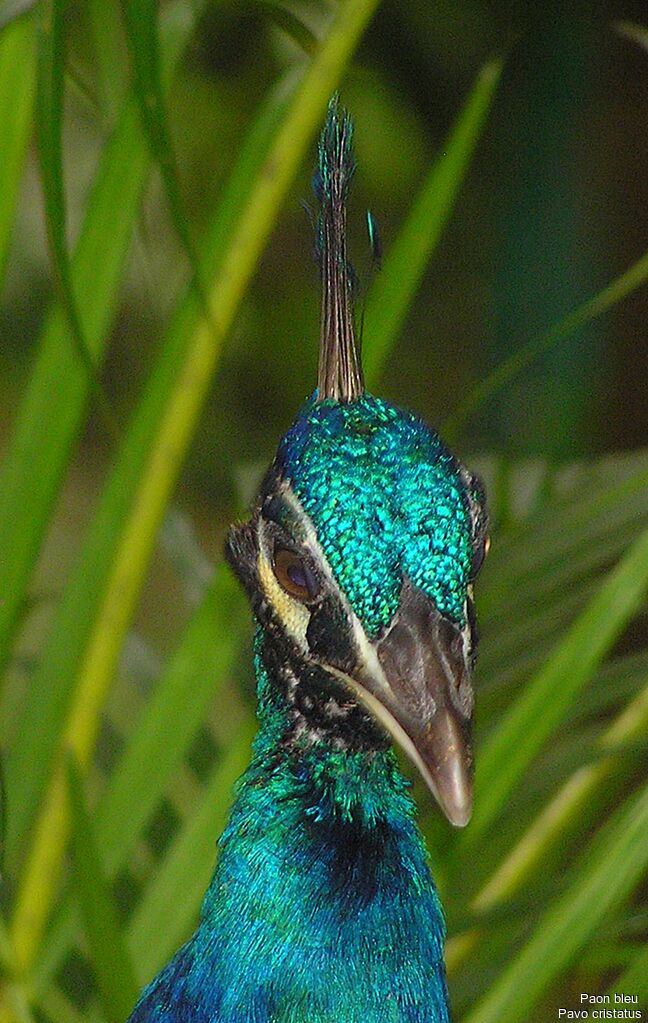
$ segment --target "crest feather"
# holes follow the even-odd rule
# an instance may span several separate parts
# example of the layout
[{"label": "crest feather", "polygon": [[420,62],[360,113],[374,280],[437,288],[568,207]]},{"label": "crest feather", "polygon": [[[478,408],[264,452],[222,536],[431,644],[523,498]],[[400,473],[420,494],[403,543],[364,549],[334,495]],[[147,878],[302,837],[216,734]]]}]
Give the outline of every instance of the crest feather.
[{"label": "crest feather", "polygon": [[347,259],[346,238],[346,200],[356,166],[352,149],[353,125],[347,111],[338,111],[338,98],[336,94],[329,103],[327,119],[319,140],[319,164],[313,180],[313,188],[319,203],[316,240],[316,254],[319,260],[322,288],[320,350],[318,380],[318,400],[331,399],[343,402],[354,402],[365,392],[360,356],[355,335],[353,307],[354,273]]}]

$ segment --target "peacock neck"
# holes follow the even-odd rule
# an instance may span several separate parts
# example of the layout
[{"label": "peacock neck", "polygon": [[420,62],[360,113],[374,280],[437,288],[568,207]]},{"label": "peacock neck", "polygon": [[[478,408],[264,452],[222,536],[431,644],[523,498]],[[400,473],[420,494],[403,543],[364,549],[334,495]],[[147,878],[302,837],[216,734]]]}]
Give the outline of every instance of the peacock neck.
[{"label": "peacock neck", "polygon": [[[285,741],[289,722],[285,709],[269,695],[277,690],[263,660],[259,641],[256,656],[261,721],[251,764],[240,785],[230,821],[222,837],[218,867],[204,901],[201,924],[194,941],[218,954],[216,968],[222,1010],[212,1019],[242,1023],[255,1019],[290,1023],[447,1023],[448,1013],[442,957],[444,932],[443,920],[407,786],[390,749],[353,750]],[[256,1015],[244,1013],[252,992]]]}]

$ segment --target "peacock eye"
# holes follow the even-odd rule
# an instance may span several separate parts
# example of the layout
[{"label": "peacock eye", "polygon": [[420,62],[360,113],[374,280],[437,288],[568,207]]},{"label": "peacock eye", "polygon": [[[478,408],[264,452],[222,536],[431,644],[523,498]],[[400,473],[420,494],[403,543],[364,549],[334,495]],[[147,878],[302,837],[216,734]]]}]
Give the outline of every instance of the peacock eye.
[{"label": "peacock eye", "polygon": [[273,566],[276,578],[282,587],[293,597],[305,603],[313,601],[318,594],[319,586],[314,574],[302,558],[293,551],[286,548],[277,547],[275,550]]}]

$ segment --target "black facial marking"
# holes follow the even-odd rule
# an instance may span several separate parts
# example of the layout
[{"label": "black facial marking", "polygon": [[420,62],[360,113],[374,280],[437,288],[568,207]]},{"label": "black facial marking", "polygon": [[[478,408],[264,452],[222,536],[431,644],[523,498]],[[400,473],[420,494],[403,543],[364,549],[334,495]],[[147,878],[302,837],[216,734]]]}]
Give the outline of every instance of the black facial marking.
[{"label": "black facial marking", "polygon": [[313,608],[306,633],[307,642],[313,655],[347,673],[352,671],[355,661],[350,632],[350,625],[339,602],[330,594],[323,598],[319,604]]},{"label": "black facial marking", "polygon": [[484,561],[488,531],[488,518],[485,489],[481,479],[475,474],[463,469],[462,476],[467,496],[471,519],[473,551],[471,570],[471,579],[475,578],[480,570]]},{"label": "black facial marking", "polygon": [[224,551],[226,559],[237,577],[252,599],[258,590],[258,581],[257,564],[258,550],[255,530],[252,523],[238,523],[231,526],[228,531]]},{"label": "black facial marking", "polygon": [[274,522],[278,525],[282,525],[285,518],[285,506],[280,496],[276,494],[269,494],[262,503],[262,515],[268,521]]},{"label": "black facial marking", "polygon": [[283,745],[325,743],[347,751],[387,749],[391,743],[388,735],[358,701],[342,682],[318,665],[310,664],[302,658],[280,630],[271,628],[264,636],[262,658],[269,676],[278,687],[279,694],[289,709],[290,726]]},{"label": "black facial marking", "polygon": [[474,601],[468,596],[466,601],[467,607],[467,615],[470,634],[470,654],[471,668],[474,668],[477,654],[479,639]]}]

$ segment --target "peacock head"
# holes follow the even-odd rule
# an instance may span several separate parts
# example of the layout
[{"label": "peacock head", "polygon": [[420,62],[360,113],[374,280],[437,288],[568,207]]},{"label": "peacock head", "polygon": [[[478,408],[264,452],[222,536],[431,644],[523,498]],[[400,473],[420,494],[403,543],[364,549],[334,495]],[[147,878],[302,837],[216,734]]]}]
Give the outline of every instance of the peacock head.
[{"label": "peacock head", "polygon": [[415,763],[449,820],[458,827],[468,823],[472,804],[472,755],[470,734],[473,705],[471,675],[477,643],[472,585],[489,545],[483,488],[421,419],[365,392],[354,336],[351,279],[345,249],[345,198],[353,168],[350,122],[333,101],[321,140],[316,190],[321,207],[317,238],[323,279],[322,340],[318,386],[283,439],[261,487],[250,522],[232,527],[226,546],[229,560],[246,586],[265,639],[266,656],[275,659],[271,674],[283,711],[283,740],[302,745],[323,743],[336,749],[380,748],[394,738]]}]

